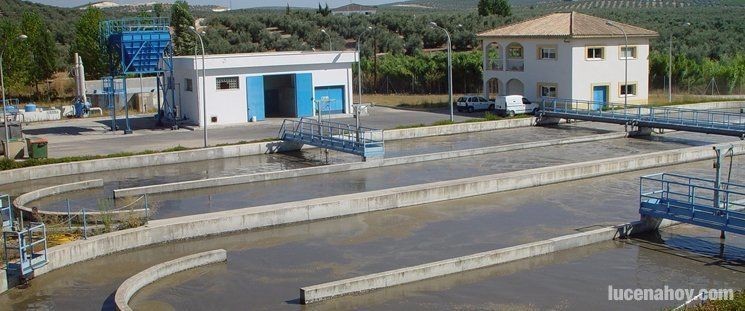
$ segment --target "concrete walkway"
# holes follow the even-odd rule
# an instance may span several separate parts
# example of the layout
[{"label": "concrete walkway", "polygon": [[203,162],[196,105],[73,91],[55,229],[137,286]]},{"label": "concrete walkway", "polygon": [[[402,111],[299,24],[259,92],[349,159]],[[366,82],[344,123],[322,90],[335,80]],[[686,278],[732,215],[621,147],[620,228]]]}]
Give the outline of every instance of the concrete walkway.
[{"label": "concrete walkway", "polygon": [[[130,125],[134,133],[126,136],[120,131],[113,133],[109,131],[111,120],[106,117],[100,117],[84,119],[73,119],[35,124],[30,124],[24,127],[24,133],[28,136],[42,137],[49,140],[49,157],[57,157],[91,155],[102,155],[123,152],[135,152],[147,150],[161,150],[179,146],[190,147],[203,147],[203,131],[197,127],[184,128],[177,130],[156,127],[154,119],[148,114],[130,118]],[[435,122],[449,119],[449,111],[445,109],[430,111],[403,110],[384,107],[376,107],[370,110],[370,115],[362,118],[362,125],[369,127],[387,129],[416,124],[431,124]],[[276,137],[283,119],[270,119],[262,122],[210,128],[208,133],[210,145],[233,143]],[[482,117],[483,113],[478,112],[470,114],[465,113],[456,115],[456,122]],[[334,121],[351,124],[356,123],[353,117],[334,118]],[[120,129],[124,128],[124,120],[119,120],[118,125]]]}]

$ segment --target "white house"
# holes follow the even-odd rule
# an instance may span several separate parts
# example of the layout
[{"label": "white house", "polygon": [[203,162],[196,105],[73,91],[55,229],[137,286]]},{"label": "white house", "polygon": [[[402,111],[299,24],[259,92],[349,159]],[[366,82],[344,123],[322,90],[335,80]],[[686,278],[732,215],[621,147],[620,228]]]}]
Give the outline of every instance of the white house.
[{"label": "white house", "polygon": [[[270,118],[306,117],[316,115],[316,105],[320,105],[322,114],[350,113],[352,100],[352,65],[356,59],[356,52],[271,52],[266,53],[231,54],[223,55],[207,55],[205,60],[206,74],[207,114],[208,125],[240,124],[254,120],[259,121]],[[176,106],[180,107],[179,115],[194,124],[202,126],[202,57],[186,56],[174,57],[174,86],[176,90]]]},{"label": "white house", "polygon": [[[545,96],[552,97],[610,102],[621,102],[626,95],[629,103],[646,103],[648,97],[649,39],[657,36],[657,32],[618,22],[611,22],[625,31],[628,37],[628,51],[625,47],[625,39],[621,30],[608,24],[608,20],[576,12],[550,14],[534,19],[490,30],[479,34],[483,49],[483,75],[485,96],[510,95],[523,95],[533,101]],[[628,58],[628,95],[624,90],[624,64]]]},{"label": "white house", "polygon": [[333,15],[346,15],[346,16],[354,14],[370,15],[376,13],[377,9],[376,7],[370,6],[361,5],[352,3],[352,4],[347,5],[332,9],[331,11]]}]

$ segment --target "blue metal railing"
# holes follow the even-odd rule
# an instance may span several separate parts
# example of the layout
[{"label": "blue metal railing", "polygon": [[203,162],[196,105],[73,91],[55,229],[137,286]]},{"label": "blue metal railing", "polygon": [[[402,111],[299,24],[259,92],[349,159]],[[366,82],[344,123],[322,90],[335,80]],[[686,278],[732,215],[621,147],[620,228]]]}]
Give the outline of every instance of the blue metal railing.
[{"label": "blue metal railing", "polygon": [[133,31],[170,31],[170,18],[166,17],[136,17],[134,18],[124,18],[104,21],[100,24],[102,37],[106,38],[115,33]]},{"label": "blue metal railing", "polygon": [[[3,232],[4,242],[4,257],[6,268],[10,271],[18,271],[24,276],[47,264],[47,250],[46,227],[43,223],[30,223],[29,226],[18,232]],[[12,257],[17,254],[17,258]]]},{"label": "blue metal railing", "polygon": [[2,221],[2,231],[8,231],[12,230],[13,226],[13,212],[12,207],[11,200],[9,195],[0,195],[0,218]]},{"label": "blue metal railing", "polygon": [[384,135],[382,130],[363,127],[358,128],[352,125],[328,121],[320,121],[309,118],[302,118],[298,120],[285,119],[279,132],[279,138],[283,140],[292,141],[344,152],[356,154],[366,157],[378,156],[384,154]]},{"label": "blue metal railing", "polygon": [[640,214],[655,217],[668,219],[697,225],[719,230],[745,234],[745,186],[732,183],[721,183],[719,189],[715,188],[716,183],[714,180],[667,173],[662,173],[640,177]]},{"label": "blue metal railing", "polygon": [[623,124],[629,124],[654,128],[663,128],[735,136],[745,138],[745,114],[716,110],[699,110],[671,107],[654,107],[634,105],[624,106],[624,104],[583,100],[552,98],[542,98],[539,110],[544,116]]}]

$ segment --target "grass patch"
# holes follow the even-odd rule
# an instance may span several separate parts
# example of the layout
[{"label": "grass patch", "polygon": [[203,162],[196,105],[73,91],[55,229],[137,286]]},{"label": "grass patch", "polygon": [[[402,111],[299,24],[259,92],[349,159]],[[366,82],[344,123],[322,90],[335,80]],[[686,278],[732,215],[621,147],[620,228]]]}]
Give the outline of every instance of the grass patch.
[{"label": "grass patch", "polygon": [[[190,148],[179,145],[175,147],[165,149],[157,151],[155,150],[147,150],[139,152],[123,152],[105,155],[91,155],[41,159],[27,159],[20,161],[4,158],[0,159],[0,171],[22,168],[44,165],[57,164],[102,159],[117,158],[141,155],[145,155],[163,153],[203,149],[201,148]],[[266,138],[250,141],[241,141],[234,143],[219,144],[214,147],[221,147],[246,144],[255,143],[268,142],[277,140],[277,138]]]},{"label": "grass patch", "polygon": [[745,310],[745,291],[739,290],[734,293],[734,300],[711,300],[706,302],[702,305],[688,308],[685,310],[692,311],[714,311]]}]

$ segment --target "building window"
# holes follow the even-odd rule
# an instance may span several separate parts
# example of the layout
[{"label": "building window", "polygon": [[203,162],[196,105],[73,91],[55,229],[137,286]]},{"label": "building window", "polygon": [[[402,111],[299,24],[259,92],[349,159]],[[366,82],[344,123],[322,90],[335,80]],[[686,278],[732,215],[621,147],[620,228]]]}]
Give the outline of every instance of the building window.
[{"label": "building window", "polygon": [[635,47],[629,46],[628,49],[624,46],[623,45],[620,49],[620,59],[636,59],[637,57],[637,48]]},{"label": "building window", "polygon": [[193,80],[188,78],[186,78],[185,81],[185,87],[186,91],[192,92],[193,90]]},{"label": "building window", "polygon": [[635,83],[630,83],[627,85],[621,84],[619,89],[620,95],[620,97],[629,96],[636,96],[637,94],[637,84]]},{"label": "building window", "polygon": [[508,45],[508,50],[507,55],[509,59],[522,59],[523,57],[523,49],[521,45],[515,43]]},{"label": "building window", "polygon": [[217,88],[218,90],[239,89],[239,78],[237,77],[217,77],[216,80]]},{"label": "building window", "polygon": [[555,47],[539,47],[538,58],[541,60],[556,60],[557,58],[557,48]]},{"label": "building window", "polygon": [[557,88],[556,84],[539,84],[538,89],[539,93],[539,97],[543,97],[556,98],[557,96]]},{"label": "building window", "polygon": [[602,47],[588,47],[587,49],[586,58],[589,60],[600,60],[604,59],[604,48]]}]

